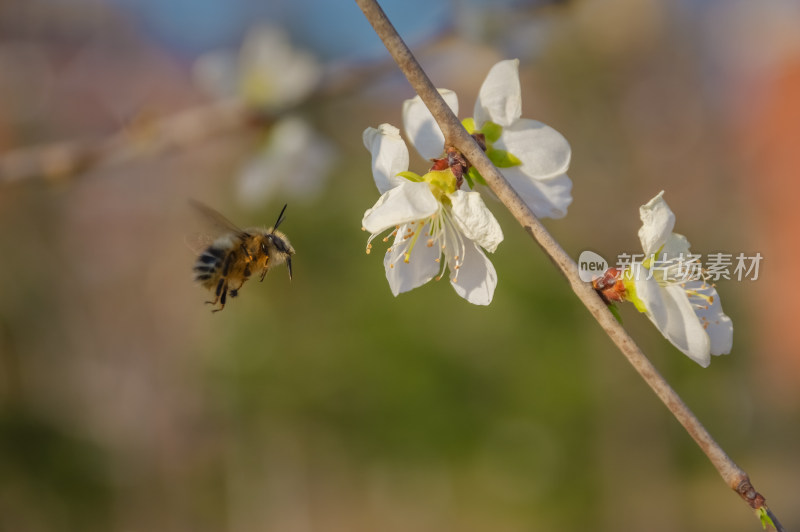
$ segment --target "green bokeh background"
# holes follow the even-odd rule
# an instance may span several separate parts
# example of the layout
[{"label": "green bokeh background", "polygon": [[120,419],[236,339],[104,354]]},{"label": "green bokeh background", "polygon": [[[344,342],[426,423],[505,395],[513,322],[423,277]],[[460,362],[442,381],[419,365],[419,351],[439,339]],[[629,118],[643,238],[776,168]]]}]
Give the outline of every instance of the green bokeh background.
[{"label": "green bokeh background", "polygon": [[[0,530],[318,531],[755,530],[760,526],[582,307],[548,259],[497,202],[490,202],[506,238],[492,258],[500,279],[493,303],[485,308],[467,304],[442,280],[394,298],[385,280],[379,239],[368,256],[360,217],[377,199],[360,133],[382,122],[400,123],[400,102],[412,92],[396,74],[380,74],[346,96],[305,107],[301,113],[336,143],[340,156],[322,193],[316,198],[272,201],[257,210],[243,209],[234,202],[233,180],[258,135],[242,133],[207,140],[196,146],[119,166],[94,168],[69,181],[16,183],[0,192],[0,249],[4,250],[0,295]],[[753,203],[746,170],[733,153],[736,123],[705,88],[699,45],[681,39],[690,22],[656,1],[637,11],[626,1],[608,5],[619,34],[589,20],[598,2],[577,3],[545,14],[555,27],[553,41],[522,64],[524,115],[543,120],[566,135],[573,147],[574,202],[566,219],[545,222],[571,256],[589,248],[607,257],[638,250],[638,207],[662,189],[697,253],[759,251],[759,223],[769,209]],[[747,471],[789,529],[800,521],[795,501],[799,484],[797,367],[769,360],[757,315],[764,312],[760,282],[721,281],[717,286],[735,326],[734,351],[703,370],[676,350],[631,306],[621,308],[625,326],[732,458]],[[284,229],[297,251],[291,283],[281,267],[262,283],[250,282],[222,313],[210,313],[202,289],[190,283],[193,255],[185,236],[198,229],[187,203],[190,196],[211,204],[242,225],[269,225],[284,202],[289,203]],[[458,89],[465,117],[486,70],[503,55],[494,44],[460,41],[420,55],[437,84]],[[64,133],[45,120],[7,138],[51,141]],[[412,171],[426,164],[412,157]]]}]

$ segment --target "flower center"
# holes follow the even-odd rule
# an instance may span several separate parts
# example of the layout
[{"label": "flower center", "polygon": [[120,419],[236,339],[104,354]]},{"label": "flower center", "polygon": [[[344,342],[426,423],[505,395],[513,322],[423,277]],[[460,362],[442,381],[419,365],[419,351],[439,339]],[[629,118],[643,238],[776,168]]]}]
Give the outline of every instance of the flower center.
[{"label": "flower center", "polygon": [[457,188],[456,178],[449,168],[445,170],[434,170],[429,172],[422,176],[422,180],[428,183],[431,192],[440,204],[450,204],[450,200],[447,196],[455,192]]}]

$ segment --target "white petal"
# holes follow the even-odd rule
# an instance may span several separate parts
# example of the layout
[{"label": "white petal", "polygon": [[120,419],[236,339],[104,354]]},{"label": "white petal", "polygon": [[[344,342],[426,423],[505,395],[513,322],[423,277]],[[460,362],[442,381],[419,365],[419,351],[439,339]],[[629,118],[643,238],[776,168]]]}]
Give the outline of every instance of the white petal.
[{"label": "white petal", "polygon": [[223,99],[238,97],[237,77],[239,73],[238,57],[230,52],[216,51],[204,54],[195,61],[192,74],[199,87],[212,96]]},{"label": "white petal", "polygon": [[518,59],[500,61],[491,68],[480,89],[474,110],[474,117],[476,125],[479,129],[488,120],[505,127],[509,126],[521,117],[521,90],[518,71],[519,63]]},{"label": "white petal", "polygon": [[631,275],[634,280],[636,295],[641,301],[645,307],[650,318],[656,323],[662,323],[667,321],[667,311],[662,301],[661,288],[655,279],[650,277],[650,273],[640,262],[636,262],[631,265]]},{"label": "white petal", "polygon": [[440,205],[431,192],[428,184],[424,182],[416,183],[407,181],[383,194],[372,208],[366,211],[362,220],[362,226],[372,234],[378,234],[390,228],[410,222],[424,219],[435,213]]},{"label": "white petal", "polygon": [[633,272],[641,277],[635,277],[636,293],[646,307],[648,316],[661,333],[678,349],[702,366],[707,367],[710,362],[710,340],[684,289],[677,284],[664,287],[658,285],[654,279],[645,280],[646,270],[639,265],[638,271]]},{"label": "white petal", "polygon": [[293,46],[288,35],[282,28],[271,26],[257,26],[248,32],[242,45],[240,60],[241,69],[240,76],[245,98],[253,104],[274,107],[278,107],[290,105],[301,100],[315,87],[322,75],[322,68],[314,56]]},{"label": "white petal", "polygon": [[[404,102],[402,112],[404,129],[409,140],[422,157],[427,160],[440,157],[444,150],[444,136],[430,112],[418,95],[417,96]],[[453,112],[458,116],[458,99],[456,93],[447,89],[437,89]]]},{"label": "white petal", "polygon": [[290,115],[275,124],[260,153],[246,164],[238,179],[237,197],[241,203],[254,208],[263,205],[280,187],[289,196],[309,200],[319,192],[337,155],[332,145],[324,138],[315,132],[311,126],[303,119]]},{"label": "white petal", "polygon": [[[384,264],[387,280],[394,296],[409,291],[430,281],[440,270],[440,263],[435,260],[441,256],[441,249],[437,246],[426,247],[423,237],[431,228],[427,223],[423,228],[419,239],[414,243],[412,238],[405,238],[409,225],[403,225],[399,229],[393,245],[384,257]],[[404,255],[413,242],[414,247],[410,255],[409,262],[404,262]],[[412,232],[416,228],[410,225]]]},{"label": "white petal", "polygon": [[559,132],[543,123],[528,119],[520,119],[510,126],[504,128],[500,139],[494,144],[495,148],[505,150],[514,155],[522,161],[521,165],[517,167],[532,178],[540,180],[556,178],[565,174],[569,166],[571,158],[571,149],[569,143]]},{"label": "white petal", "polygon": [[478,192],[467,192],[458,190],[449,196],[451,200],[453,217],[457,225],[465,237],[476,242],[486,250],[494,252],[499,244],[503,239],[503,234],[500,225],[484,203],[482,198]]},{"label": "white petal", "polygon": [[448,265],[450,269],[451,283],[457,294],[472,304],[481,305],[487,305],[491,303],[497,283],[497,273],[491,262],[475,242],[467,241],[463,250],[464,255],[462,259],[460,268],[456,270],[455,257],[448,257]]},{"label": "white petal", "polygon": [[551,218],[556,219],[564,217],[572,200],[571,192],[572,182],[566,174],[545,180],[532,179],[522,171],[520,167],[501,168],[500,171],[526,204],[539,218]]},{"label": "white petal", "polygon": [[660,256],[668,260],[682,257],[687,261],[690,254],[690,244],[688,240],[685,236],[675,233],[671,233],[667,238],[663,245]]},{"label": "white petal", "polygon": [[663,199],[664,190],[662,191],[646,204],[640,207],[640,217],[643,223],[638,233],[642,246],[646,256],[656,253],[662,245],[664,245],[671,233],[675,224],[675,216]]},{"label": "white petal", "polygon": [[695,308],[695,312],[698,317],[705,328],[710,340],[710,353],[716,356],[725,354],[729,354],[732,348],[733,327],[731,319],[723,312],[718,294],[714,288],[700,281],[686,283],[685,289],[696,289],[711,297],[711,302],[708,308]]},{"label": "white petal", "polygon": [[365,147],[369,150],[372,156],[372,171],[377,188],[382,194],[406,180],[396,175],[401,172],[407,171],[409,166],[409,155],[407,147],[400,134],[399,129],[389,124],[382,124],[376,129],[371,127],[366,129],[362,136]]}]

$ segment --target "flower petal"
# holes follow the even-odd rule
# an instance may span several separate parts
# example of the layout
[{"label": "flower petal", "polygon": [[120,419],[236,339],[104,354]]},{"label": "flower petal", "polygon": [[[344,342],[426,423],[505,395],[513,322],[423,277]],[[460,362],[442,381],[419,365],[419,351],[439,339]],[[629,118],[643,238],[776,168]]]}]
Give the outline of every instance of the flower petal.
[{"label": "flower petal", "polygon": [[322,68],[314,56],[293,46],[287,33],[281,28],[273,26],[258,26],[247,32],[240,54],[240,69],[239,73],[240,85],[245,101],[253,105],[274,108],[288,106],[305,98],[317,84],[322,75]]},{"label": "flower petal", "polygon": [[701,281],[695,281],[686,283],[685,288],[689,290],[696,290],[710,296],[712,302],[706,307],[695,308],[695,313],[705,328],[710,340],[710,354],[716,356],[730,353],[732,346],[733,327],[732,321],[723,311],[716,289],[709,285]]},{"label": "flower petal", "polygon": [[[430,281],[440,270],[440,263],[435,260],[441,257],[441,248],[435,245],[428,248],[424,242],[417,242],[412,251],[408,262],[404,262],[404,256],[414,239],[405,237],[409,229],[409,225],[405,224],[399,228],[393,244],[384,257],[384,265],[391,292],[396,296],[401,293],[409,291]],[[430,232],[430,225],[426,223],[422,230],[423,235]],[[411,232],[415,228],[411,226]]]},{"label": "flower petal", "polygon": [[238,177],[237,196],[241,203],[253,208],[263,205],[280,187],[288,196],[310,200],[321,191],[322,186],[337,155],[332,145],[312,128],[304,119],[292,115],[277,121],[257,156],[247,163]]},{"label": "flower petal", "polygon": [[707,367],[710,362],[710,340],[683,287],[677,284],[664,287],[660,286],[654,279],[646,279],[647,271],[641,264],[637,264],[637,271],[633,271],[635,278],[636,294],[646,307],[648,316],[660,332],[678,349],[703,367]]},{"label": "flower petal", "polygon": [[572,201],[571,191],[572,187],[571,179],[564,174],[555,178],[540,180],[533,179],[519,167],[501,168],[501,172],[514,190],[518,193],[527,206],[532,210],[537,217],[557,219],[565,216],[568,208]]},{"label": "flower petal", "polygon": [[[417,96],[404,102],[402,112],[404,129],[409,140],[422,157],[427,160],[440,157],[444,150],[444,136],[432,115],[419,96]],[[458,99],[456,93],[447,89],[437,89],[447,104],[457,116],[458,113]]]},{"label": "flower petal", "polygon": [[[448,264],[451,276],[451,284],[458,295],[475,305],[487,305],[491,303],[497,283],[497,273],[491,262],[475,242],[467,241],[463,249],[464,256],[461,260],[460,268],[456,269],[455,257],[448,256]],[[451,249],[446,247],[446,253]]]},{"label": "flower petal", "polygon": [[654,254],[664,245],[671,234],[675,224],[675,216],[663,199],[664,190],[662,191],[646,204],[640,207],[640,217],[643,223],[638,233],[642,246],[646,256]]},{"label": "flower petal", "polygon": [[485,205],[481,196],[478,192],[469,192],[458,190],[448,196],[451,200],[453,217],[458,227],[465,237],[475,242],[488,251],[494,252],[499,244],[504,239],[501,227],[491,212]]},{"label": "flower petal", "polygon": [[690,253],[690,244],[688,240],[685,236],[675,233],[671,233],[663,244],[660,257],[671,259],[683,258],[683,260],[688,260]]},{"label": "flower petal", "polygon": [[362,220],[362,226],[372,234],[378,234],[389,228],[410,222],[424,219],[435,213],[439,207],[439,203],[431,192],[428,184],[423,182],[415,183],[407,181],[383,194],[372,208],[366,211]]},{"label": "flower petal", "polygon": [[371,127],[366,129],[362,136],[365,147],[369,150],[372,156],[372,171],[377,188],[382,194],[406,180],[396,175],[407,170],[409,166],[409,155],[407,147],[400,134],[399,129],[389,124],[382,124],[376,129]]},{"label": "flower petal", "polygon": [[521,117],[521,89],[518,70],[519,66],[519,59],[500,61],[491,68],[481,87],[474,108],[474,118],[478,129],[486,122],[491,121],[504,127],[509,126]]},{"label": "flower petal", "polygon": [[543,123],[528,119],[521,119],[504,128],[500,139],[494,144],[495,148],[505,150],[519,158],[522,162],[520,169],[532,178],[540,180],[556,178],[565,174],[569,166],[571,158],[571,149],[569,143],[559,132]]}]

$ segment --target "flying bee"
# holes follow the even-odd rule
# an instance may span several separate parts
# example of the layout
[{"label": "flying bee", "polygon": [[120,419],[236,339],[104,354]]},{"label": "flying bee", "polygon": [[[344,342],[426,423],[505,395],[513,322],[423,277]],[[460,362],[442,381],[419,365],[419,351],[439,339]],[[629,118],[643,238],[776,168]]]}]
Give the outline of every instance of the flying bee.
[{"label": "flying bee", "polygon": [[283,222],[286,205],[282,209],[274,226],[266,230],[259,228],[240,229],[217,211],[205,205],[193,201],[192,205],[208,220],[224,233],[217,238],[200,253],[194,266],[195,280],[214,293],[214,299],[205,303],[219,306],[213,312],[221,311],[225,306],[228,296],[235,298],[243,285],[254,273],[263,281],[270,268],[286,263],[290,280],[292,276],[291,256],[296,253],[285,234],[276,229]]}]

